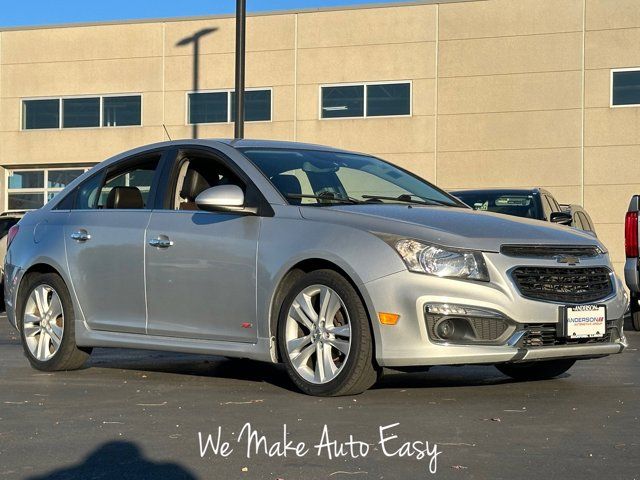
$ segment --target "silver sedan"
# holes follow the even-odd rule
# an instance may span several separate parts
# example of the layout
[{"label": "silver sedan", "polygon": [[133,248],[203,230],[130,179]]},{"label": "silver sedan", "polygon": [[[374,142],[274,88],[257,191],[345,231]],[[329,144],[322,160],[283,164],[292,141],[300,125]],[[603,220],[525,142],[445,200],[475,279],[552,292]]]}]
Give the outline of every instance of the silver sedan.
[{"label": "silver sedan", "polygon": [[621,321],[628,302],[619,279],[614,275],[606,248],[595,237],[555,225],[472,210],[425,180],[378,158],[326,147],[285,142],[196,140],[168,142],[139,148],[107,160],[74,181],[42,209],[27,214],[8,235],[5,288],[8,320],[19,330],[27,358],[36,369],[50,371],[80,368],[94,347],[125,347],[212,354],[284,363],[291,378],[302,391],[315,395],[358,394],[374,384],[383,366],[401,369],[435,365],[493,363],[506,374],[518,379],[547,378],[562,374],[577,360],[619,353],[626,344]]}]

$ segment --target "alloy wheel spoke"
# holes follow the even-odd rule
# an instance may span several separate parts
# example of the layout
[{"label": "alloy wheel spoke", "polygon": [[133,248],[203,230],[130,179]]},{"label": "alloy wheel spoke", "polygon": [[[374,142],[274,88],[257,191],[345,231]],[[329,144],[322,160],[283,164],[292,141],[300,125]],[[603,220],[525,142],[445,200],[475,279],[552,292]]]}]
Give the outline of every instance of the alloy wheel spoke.
[{"label": "alloy wheel spoke", "polygon": [[314,323],[318,322],[318,314],[312,304],[312,300],[311,296],[307,294],[303,291],[297,296],[295,300],[310,321]]},{"label": "alloy wheel spoke", "polygon": [[62,305],[59,296],[54,292],[52,295],[51,301],[48,307],[47,313],[51,319],[56,319],[63,314]]},{"label": "alloy wheel spoke", "polygon": [[23,322],[24,337],[32,337],[41,331],[42,328],[40,318],[32,314],[25,314]]},{"label": "alloy wheel spoke", "polygon": [[296,369],[300,369],[306,365],[309,359],[313,353],[315,353],[316,349],[315,345],[310,345],[304,349],[300,351],[300,353],[291,359],[293,364]]},{"label": "alloy wheel spoke", "polygon": [[38,344],[36,357],[40,360],[45,360],[49,354],[50,336],[46,331],[42,330],[40,334]]},{"label": "alloy wheel spoke", "polygon": [[349,325],[343,325],[339,326],[332,326],[327,328],[327,331],[331,334],[337,337],[350,338],[351,336],[351,329]]},{"label": "alloy wheel spoke", "polygon": [[316,359],[315,376],[316,380],[320,383],[324,382],[326,377],[325,368],[324,350],[322,344],[318,343],[315,345],[316,351]]},{"label": "alloy wheel spoke", "polygon": [[47,332],[55,350],[57,350],[60,345],[61,341],[61,335],[60,335],[51,327]]},{"label": "alloy wheel spoke", "polygon": [[334,347],[345,355],[347,355],[349,351],[350,345],[348,341],[346,341],[334,338],[330,338],[325,341],[330,345]]},{"label": "alloy wheel spoke", "polygon": [[307,335],[298,338],[287,341],[287,348],[289,353],[291,354],[301,350],[304,347],[311,343],[311,335]]},{"label": "alloy wheel spoke", "polygon": [[38,311],[38,312],[41,317],[44,316],[48,309],[47,300],[47,292],[44,286],[42,285],[33,290],[32,294],[34,298]]},{"label": "alloy wheel spoke", "polygon": [[310,331],[312,331],[314,327],[313,323],[306,314],[303,310],[300,305],[294,302],[290,311],[289,316],[298,323],[303,326]]}]

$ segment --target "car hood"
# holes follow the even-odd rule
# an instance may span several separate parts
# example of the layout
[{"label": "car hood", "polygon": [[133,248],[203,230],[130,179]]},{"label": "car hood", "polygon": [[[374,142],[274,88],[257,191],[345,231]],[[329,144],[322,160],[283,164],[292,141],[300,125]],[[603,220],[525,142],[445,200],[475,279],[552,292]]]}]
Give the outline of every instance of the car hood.
[{"label": "car hood", "polygon": [[604,248],[598,240],[589,234],[566,226],[556,225],[542,221],[462,208],[384,204],[372,205],[342,205],[327,207],[300,207],[301,214],[305,219],[343,224],[373,232],[392,234],[409,237],[451,247],[480,250],[490,252],[499,252],[502,244],[597,245]]}]

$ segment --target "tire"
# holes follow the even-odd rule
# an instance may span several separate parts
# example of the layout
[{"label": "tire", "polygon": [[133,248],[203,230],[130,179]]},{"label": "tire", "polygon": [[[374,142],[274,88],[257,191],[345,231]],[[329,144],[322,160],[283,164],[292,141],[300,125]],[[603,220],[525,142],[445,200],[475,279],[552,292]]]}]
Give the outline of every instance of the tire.
[{"label": "tire", "polygon": [[496,367],[500,372],[516,380],[542,380],[556,377],[566,372],[572,367],[576,360],[567,359],[561,360],[541,361],[505,364],[497,364]]},{"label": "tire", "polygon": [[[380,369],[375,364],[371,327],[367,313],[362,301],[352,285],[340,274],[332,270],[317,270],[304,275],[293,284],[283,301],[278,320],[278,347],[288,374],[296,386],[304,393],[316,396],[339,396],[359,394],[371,387],[377,380]],[[321,309],[321,301],[325,302],[328,308]],[[320,356],[324,361],[318,363]]]},{"label": "tire", "polygon": [[[33,273],[26,276],[22,283],[18,297],[17,319],[24,352],[33,368],[43,371],[57,371],[81,369],[91,353],[91,348],[78,348],[75,342],[75,317],[72,303],[68,289],[60,276],[54,273]],[[42,317],[40,309],[45,310],[44,320],[40,321]],[[42,327],[45,321],[47,325],[43,331]],[[59,302],[55,301],[56,295]]]},{"label": "tire", "polygon": [[631,328],[636,331],[640,331],[640,305],[637,297],[631,295],[630,304],[630,320]]}]

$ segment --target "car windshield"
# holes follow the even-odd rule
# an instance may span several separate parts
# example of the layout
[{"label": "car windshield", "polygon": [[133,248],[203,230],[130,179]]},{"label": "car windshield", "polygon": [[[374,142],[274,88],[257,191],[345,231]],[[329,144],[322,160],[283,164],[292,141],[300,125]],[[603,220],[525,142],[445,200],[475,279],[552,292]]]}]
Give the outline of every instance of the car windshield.
[{"label": "car windshield", "polygon": [[503,192],[487,192],[470,191],[466,192],[456,192],[455,196],[471,207],[475,210],[487,211],[521,217],[538,219],[541,218],[536,201],[533,194],[523,193],[517,193],[511,194]]},{"label": "car windshield", "polygon": [[291,204],[319,206],[330,206],[343,203],[362,204],[400,204],[439,205],[455,207],[465,207],[450,195],[425,181],[391,164],[370,156],[338,152],[307,150],[267,148],[245,148],[240,150],[271,180],[274,185]]}]

